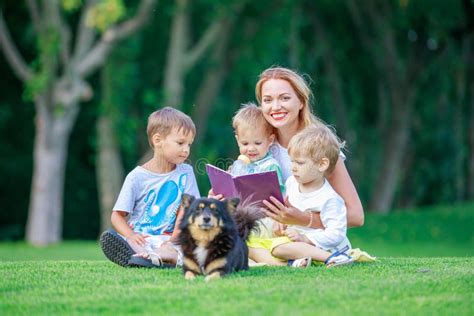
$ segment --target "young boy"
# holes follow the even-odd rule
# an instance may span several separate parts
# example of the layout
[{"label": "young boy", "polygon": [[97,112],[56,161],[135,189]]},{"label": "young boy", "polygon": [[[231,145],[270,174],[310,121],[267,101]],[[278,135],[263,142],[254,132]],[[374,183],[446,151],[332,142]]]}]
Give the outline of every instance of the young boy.
[{"label": "young boy", "polygon": [[152,113],[148,118],[147,133],[149,143],[153,151],[152,159],[131,171],[127,176],[113,210],[111,218],[112,225],[116,232],[112,230],[103,233],[100,240],[101,248],[108,259],[122,266],[144,266],[149,267],[167,265],[177,265],[180,251],[173,243],[178,233],[176,229],[182,214],[178,212],[182,194],[186,193],[198,197],[200,196],[192,166],[183,163],[188,157],[190,153],[190,148],[196,133],[195,125],[189,116],[173,108],[166,107]]},{"label": "young boy", "polygon": [[[231,167],[230,172],[235,175],[237,174],[251,174],[272,171],[276,171],[282,192],[284,191],[284,187],[281,169],[278,163],[273,157],[269,149],[273,143],[275,138],[273,127],[266,121],[260,108],[255,103],[247,103],[242,106],[233,118],[232,123],[240,154],[239,158]],[[244,164],[244,170],[241,169]]]},{"label": "young boy", "polygon": [[330,185],[325,176],[333,171],[340,153],[340,142],[332,131],[327,127],[322,127],[308,127],[294,136],[289,143],[288,152],[292,162],[292,176],[288,178],[285,185],[287,198],[290,205],[303,212],[320,212],[320,216],[324,229],[317,229],[311,228],[313,213],[311,213],[311,219],[307,227],[292,225],[285,227],[275,225],[275,232],[281,231],[279,235],[286,237],[274,238],[268,248],[260,252],[259,261],[279,265],[278,261],[275,257],[287,260],[301,258],[308,256],[313,260],[325,262],[328,267],[336,265],[352,263],[352,258],[345,253],[352,247],[346,235],[347,223],[345,203]]}]

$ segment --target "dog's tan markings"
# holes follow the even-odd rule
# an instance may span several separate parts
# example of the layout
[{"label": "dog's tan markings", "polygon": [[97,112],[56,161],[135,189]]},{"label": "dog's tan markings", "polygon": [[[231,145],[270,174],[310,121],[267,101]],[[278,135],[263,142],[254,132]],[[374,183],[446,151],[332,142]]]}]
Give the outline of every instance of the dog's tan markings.
[{"label": "dog's tan markings", "polygon": [[205,277],[205,282],[207,282],[217,279],[219,279],[221,276],[220,272],[217,272],[217,271]]},{"label": "dog's tan markings", "polygon": [[184,260],[184,264],[186,267],[188,269],[197,274],[200,274],[200,269],[196,262],[193,260],[187,257],[185,257]]},{"label": "dog's tan markings", "polygon": [[219,258],[209,263],[205,268],[205,273],[208,274],[214,270],[219,269],[223,267],[227,264],[227,259],[225,258]]},{"label": "dog's tan markings", "polygon": [[191,271],[186,271],[185,275],[184,276],[186,280],[194,280],[196,276],[195,273],[194,273]]},{"label": "dog's tan markings", "polygon": [[198,207],[200,208],[198,209],[204,209],[205,208],[205,204],[204,203],[200,203]]},{"label": "dog's tan markings", "polygon": [[215,203],[211,203],[209,207],[210,207],[211,210],[215,210],[216,208],[216,204]]},{"label": "dog's tan markings", "polygon": [[219,227],[214,227],[208,230],[203,230],[195,223],[192,225],[190,225],[189,230],[193,238],[199,246],[206,247],[209,243],[211,241],[221,232],[221,228]]}]

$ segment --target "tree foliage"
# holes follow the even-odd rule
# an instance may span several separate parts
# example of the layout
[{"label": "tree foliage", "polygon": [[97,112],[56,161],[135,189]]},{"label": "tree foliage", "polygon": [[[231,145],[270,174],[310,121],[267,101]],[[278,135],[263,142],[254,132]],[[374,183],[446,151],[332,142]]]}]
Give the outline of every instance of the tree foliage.
[{"label": "tree foliage", "polygon": [[[230,124],[231,118],[241,104],[255,99],[254,90],[259,72],[272,65],[290,66],[308,77],[314,94],[313,107],[315,113],[334,127],[346,142],[347,165],[367,210],[389,212],[392,208],[455,202],[474,198],[474,113],[474,4],[469,0],[446,1],[374,0],[361,2],[350,0],[249,1],[178,0],[160,2],[142,33],[118,46],[107,67],[109,81],[107,86],[100,77],[92,76],[94,97],[82,109],[71,139],[66,176],[64,237],[95,238],[99,224],[97,186],[95,181],[96,157],[100,151],[96,128],[91,128],[109,104],[125,172],[130,171],[148,149],[145,130],[147,114],[165,104],[177,106],[193,117],[198,127],[198,136],[192,150],[192,157],[202,194],[208,191],[209,184],[198,162],[236,157],[237,151]],[[24,88],[19,85],[10,69],[0,62],[4,94],[0,100],[0,127],[4,136],[0,137],[1,169],[10,180],[1,185],[2,202],[8,208],[17,208],[18,212],[0,215],[5,233],[1,238],[21,238],[29,200],[14,202],[7,198],[13,192],[29,192],[32,167],[33,112],[29,103],[49,82],[51,74],[40,70],[56,60],[46,56],[60,56],[59,32],[47,32],[33,45],[34,24],[29,23],[23,6],[13,8],[2,1],[2,10],[17,17],[9,20],[11,33],[35,74]],[[90,19],[99,32],[125,18],[123,10],[127,1],[104,0]],[[87,1],[62,0],[68,20],[74,21]],[[81,232],[72,228],[84,209],[89,209],[92,229]],[[184,9],[185,32],[178,36],[173,31],[180,8]],[[23,118],[25,131],[15,130],[15,118]],[[38,58],[32,53],[37,47],[45,52],[45,58]],[[184,40],[178,51],[172,49],[178,40]],[[111,10],[112,14],[99,14],[100,10]],[[213,41],[203,43],[206,33]],[[55,113],[60,116],[62,107],[56,107]],[[72,183],[81,183],[80,190]]]}]

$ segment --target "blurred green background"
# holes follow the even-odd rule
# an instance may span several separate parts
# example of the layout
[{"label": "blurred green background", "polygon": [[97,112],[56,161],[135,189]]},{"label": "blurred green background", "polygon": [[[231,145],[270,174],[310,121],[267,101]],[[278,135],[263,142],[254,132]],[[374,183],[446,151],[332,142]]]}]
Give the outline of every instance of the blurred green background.
[{"label": "blurred green background", "polygon": [[[363,228],[350,230],[349,235],[355,247],[373,248],[378,255],[390,255],[391,249],[384,246],[391,241],[400,245],[398,253],[414,252],[430,241],[445,242],[454,255],[466,255],[457,245],[473,245],[474,159],[474,2],[470,0],[329,1],[245,0],[146,1],[102,0],[88,8],[88,1],[65,0],[32,6],[28,2],[0,0],[2,23],[0,29],[2,52],[0,56],[0,206],[0,241],[24,240],[28,219],[33,227],[31,198],[39,193],[32,184],[35,169],[46,171],[34,157],[34,148],[41,131],[52,134],[49,149],[54,147],[55,141],[66,139],[64,175],[49,177],[47,169],[43,178],[52,178],[46,187],[56,191],[42,198],[51,205],[52,215],[43,209],[39,211],[59,238],[36,240],[33,235],[26,239],[34,244],[47,244],[61,240],[94,240],[108,224],[107,218],[124,176],[142,160],[148,149],[146,137],[146,118],[150,112],[167,105],[181,109],[192,117],[198,128],[190,162],[195,166],[201,193],[206,193],[210,185],[202,170],[203,162],[215,163],[220,158],[237,157],[237,147],[232,137],[231,118],[241,103],[255,100],[254,89],[259,73],[273,65],[289,67],[305,75],[314,93],[313,110],[322,119],[335,127],[340,137],[347,141],[346,163],[367,212],[378,213],[369,215]],[[134,18],[142,24],[128,34],[122,24]],[[54,127],[68,120],[70,135],[56,134]],[[94,67],[86,65],[94,52],[103,53]],[[428,254],[437,255],[439,251],[434,248]],[[21,57],[18,64],[11,56]]]}]

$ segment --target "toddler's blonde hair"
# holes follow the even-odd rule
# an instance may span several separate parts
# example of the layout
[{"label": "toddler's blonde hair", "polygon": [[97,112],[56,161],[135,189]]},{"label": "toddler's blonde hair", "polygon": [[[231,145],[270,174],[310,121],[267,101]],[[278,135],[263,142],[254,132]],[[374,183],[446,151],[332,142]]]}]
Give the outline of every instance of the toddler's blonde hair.
[{"label": "toddler's blonde hair", "polygon": [[241,108],[237,111],[232,120],[232,125],[237,136],[239,131],[244,128],[249,129],[253,129],[262,128],[267,136],[274,134],[274,128],[267,121],[263,115],[262,109],[252,102],[248,102],[250,103],[242,104]]},{"label": "toddler's blonde hair", "polygon": [[152,149],[154,148],[152,140],[153,135],[157,133],[164,137],[168,136],[175,127],[178,131],[183,130],[186,135],[189,133],[196,134],[196,129],[194,124],[192,120],[189,116],[182,112],[176,109],[169,107],[165,107],[150,114],[148,118],[147,130],[148,140],[149,144]]},{"label": "toddler's blonde hair", "polygon": [[323,158],[327,158],[329,161],[329,166],[326,171],[326,175],[331,174],[335,167],[337,161],[339,157],[340,151],[343,145],[333,131],[327,125],[322,125],[318,126],[310,126],[297,133],[290,141],[288,147],[288,153],[292,156],[301,156],[310,158],[317,163]]}]

